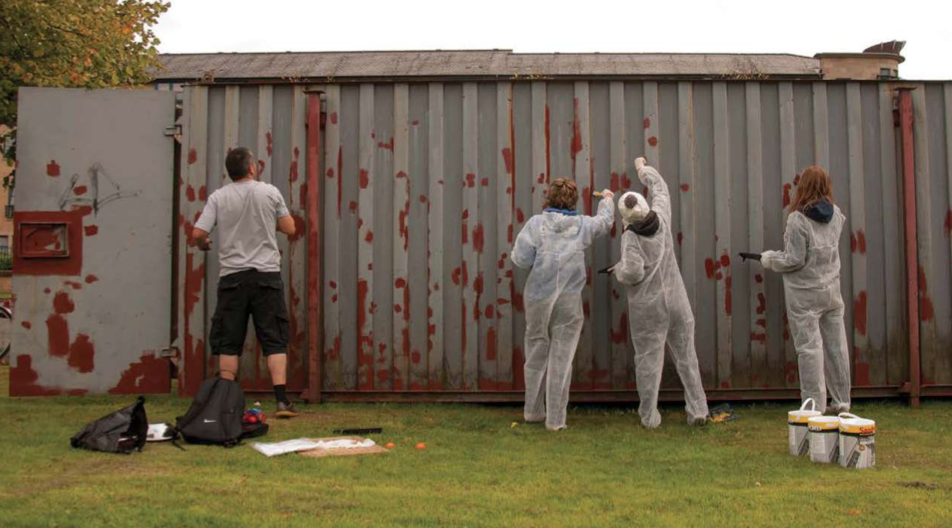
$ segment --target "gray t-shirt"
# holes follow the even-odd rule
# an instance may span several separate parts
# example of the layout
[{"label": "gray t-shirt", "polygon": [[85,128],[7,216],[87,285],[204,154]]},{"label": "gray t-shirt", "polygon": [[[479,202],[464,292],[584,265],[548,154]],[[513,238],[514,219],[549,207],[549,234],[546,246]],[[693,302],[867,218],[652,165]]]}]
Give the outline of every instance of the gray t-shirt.
[{"label": "gray t-shirt", "polygon": [[276,237],[277,220],[290,214],[280,191],[272,185],[254,180],[246,181],[229,183],[211,194],[195,227],[210,233],[215,226],[219,227],[219,249],[220,277],[246,270],[253,269],[263,272],[279,272],[281,260]]}]

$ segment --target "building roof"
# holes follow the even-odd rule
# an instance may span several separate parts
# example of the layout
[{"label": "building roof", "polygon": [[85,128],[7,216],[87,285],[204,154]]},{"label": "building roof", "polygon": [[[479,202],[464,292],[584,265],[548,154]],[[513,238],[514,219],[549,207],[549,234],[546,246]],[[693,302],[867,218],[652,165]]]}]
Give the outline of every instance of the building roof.
[{"label": "building roof", "polygon": [[163,68],[156,73],[156,81],[163,82],[300,79],[344,80],[410,78],[531,78],[582,77],[709,77],[728,78],[821,78],[820,61],[816,58],[784,54],[689,54],[655,53],[560,53],[535,54],[515,53],[510,50],[436,51],[305,52],[263,53],[161,54],[160,58]]}]

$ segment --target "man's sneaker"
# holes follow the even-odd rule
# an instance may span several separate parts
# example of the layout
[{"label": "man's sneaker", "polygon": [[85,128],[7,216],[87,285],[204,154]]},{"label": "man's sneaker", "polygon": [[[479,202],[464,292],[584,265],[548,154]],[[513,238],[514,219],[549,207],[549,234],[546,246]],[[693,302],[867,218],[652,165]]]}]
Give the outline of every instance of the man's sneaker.
[{"label": "man's sneaker", "polygon": [[294,404],[290,402],[278,402],[276,408],[276,417],[280,419],[287,419],[299,416],[294,407]]}]

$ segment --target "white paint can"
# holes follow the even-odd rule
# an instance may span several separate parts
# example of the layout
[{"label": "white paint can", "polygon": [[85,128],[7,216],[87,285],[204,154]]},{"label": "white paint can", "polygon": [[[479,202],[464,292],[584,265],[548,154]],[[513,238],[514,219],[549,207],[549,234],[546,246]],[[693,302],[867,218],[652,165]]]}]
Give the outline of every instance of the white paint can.
[{"label": "white paint can", "polygon": [[[790,454],[794,456],[801,456],[809,453],[808,420],[813,417],[822,416],[821,412],[816,410],[816,406],[815,401],[811,398],[807,398],[798,410],[788,412],[788,437]],[[808,405],[812,408],[807,409]]]},{"label": "white paint can", "polygon": [[842,413],[838,416],[840,420],[839,431],[839,462],[842,467],[861,469],[875,467],[875,436],[876,426],[873,420],[865,419],[849,413]]},{"label": "white paint can", "polygon": [[809,448],[811,461],[818,463],[838,463],[839,459],[839,429],[840,421],[839,417],[817,416],[809,418],[808,422],[809,440]]}]

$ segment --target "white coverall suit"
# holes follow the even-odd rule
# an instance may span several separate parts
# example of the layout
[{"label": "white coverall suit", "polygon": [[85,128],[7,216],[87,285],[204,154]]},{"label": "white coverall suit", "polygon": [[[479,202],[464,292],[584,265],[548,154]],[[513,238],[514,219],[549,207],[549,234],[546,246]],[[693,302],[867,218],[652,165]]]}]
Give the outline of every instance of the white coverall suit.
[{"label": "white coverall suit", "polygon": [[709,411],[700,375],[695,348],[695,321],[675,256],[671,228],[671,205],[668,187],[658,172],[650,166],[643,166],[639,171],[639,179],[649,188],[650,208],[657,215],[660,226],[652,236],[643,236],[626,229],[622,236],[621,261],[613,267],[613,274],[618,281],[627,286],[630,331],[635,353],[636,379],[640,402],[639,409],[642,424],[649,428],[659,427],[661,420],[657,405],[664,361],[665,342],[669,345],[675,365],[683,386],[688,424],[705,424]]},{"label": "white coverall suit", "polygon": [[527,422],[545,422],[548,429],[557,430],[565,427],[573,361],[584,322],[582,292],[587,280],[585,252],[593,243],[594,238],[608,233],[614,221],[614,203],[611,197],[606,197],[599,203],[596,215],[592,217],[550,210],[530,218],[517,237],[511,255],[512,263],[523,269],[531,268],[524,291],[526,318],[525,349],[525,404],[524,415]]},{"label": "white coverall suit", "polygon": [[850,368],[847,337],[844,320],[844,305],[840,288],[840,265],[838,245],[845,219],[838,207],[824,200],[801,212],[793,212],[788,216],[784,238],[784,251],[764,251],[760,262],[765,268],[783,274],[788,321],[797,354],[802,398],[814,398],[818,411],[825,412],[827,407],[827,388],[832,399],[831,408],[834,412],[847,412],[850,407]]}]

